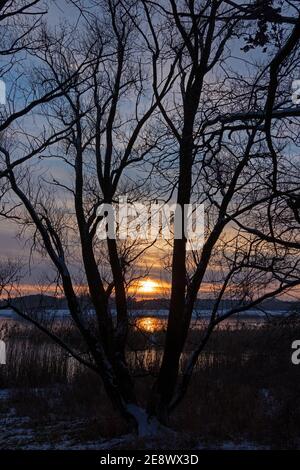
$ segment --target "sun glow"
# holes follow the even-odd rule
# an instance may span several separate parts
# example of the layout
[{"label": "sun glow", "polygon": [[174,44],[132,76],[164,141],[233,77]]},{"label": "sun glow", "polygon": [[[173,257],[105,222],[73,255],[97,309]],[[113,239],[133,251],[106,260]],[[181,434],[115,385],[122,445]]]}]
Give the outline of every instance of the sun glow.
[{"label": "sun glow", "polygon": [[156,292],[158,288],[158,284],[154,281],[148,279],[148,280],[141,281],[139,286],[138,291],[141,293],[145,293],[147,294]]},{"label": "sun glow", "polygon": [[164,321],[154,317],[145,317],[137,320],[136,324],[136,328],[143,331],[148,333],[152,333],[157,332],[163,330],[164,326]]}]

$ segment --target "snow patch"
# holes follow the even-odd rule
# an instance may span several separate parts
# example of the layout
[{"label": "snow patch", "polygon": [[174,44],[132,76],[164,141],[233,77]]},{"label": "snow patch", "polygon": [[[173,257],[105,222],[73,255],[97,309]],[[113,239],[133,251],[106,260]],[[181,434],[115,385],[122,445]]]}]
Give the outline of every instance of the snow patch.
[{"label": "snow patch", "polygon": [[157,435],[161,429],[160,423],[154,418],[149,418],[149,417],[145,410],[138,406],[134,404],[129,404],[127,407],[129,413],[134,416],[137,422],[138,426],[138,436],[143,437],[158,436]]},{"label": "snow patch", "polygon": [[263,445],[253,442],[245,440],[243,441],[236,442],[232,441],[227,441],[221,442],[214,444],[206,443],[202,442],[198,444],[195,448],[195,450],[269,450],[270,448],[269,446]]}]

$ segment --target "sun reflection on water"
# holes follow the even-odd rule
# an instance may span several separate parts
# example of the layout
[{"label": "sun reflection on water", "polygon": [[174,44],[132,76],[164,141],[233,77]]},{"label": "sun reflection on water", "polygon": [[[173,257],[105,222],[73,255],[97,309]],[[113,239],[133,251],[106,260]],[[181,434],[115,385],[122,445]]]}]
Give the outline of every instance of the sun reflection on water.
[{"label": "sun reflection on water", "polygon": [[136,328],[143,331],[150,333],[152,333],[160,331],[164,329],[164,321],[154,317],[145,317],[137,319],[136,324]]}]

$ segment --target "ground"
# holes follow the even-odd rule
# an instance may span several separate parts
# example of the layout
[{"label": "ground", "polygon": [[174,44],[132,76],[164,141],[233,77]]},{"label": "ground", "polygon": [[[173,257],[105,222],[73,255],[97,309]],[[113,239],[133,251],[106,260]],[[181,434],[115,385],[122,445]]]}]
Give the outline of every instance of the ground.
[{"label": "ground", "polygon": [[[198,361],[187,395],[172,415],[170,425],[173,431],[159,436],[153,431],[139,438],[129,435],[125,425],[111,405],[99,376],[76,363],[32,328],[12,329],[7,345],[7,366],[0,366],[0,449],[193,449],[300,449],[300,403],[298,399],[300,391],[300,366],[295,366],[291,361],[291,343],[300,336],[299,326],[293,324],[285,327],[273,325],[257,328],[247,325],[234,329],[224,328],[217,331]],[[138,355],[127,352],[132,373],[137,376],[135,383],[141,406],[145,408],[161,357],[161,347],[154,348],[135,331],[131,333],[131,343]],[[190,341],[196,342],[201,330],[193,330]],[[155,336],[157,344],[164,339],[160,331]],[[72,330],[64,333],[71,339]]]},{"label": "ground", "polygon": [[7,449],[30,450],[96,450],[129,449],[139,448],[146,449],[165,449],[176,448],[193,450],[210,449],[233,449],[246,450],[267,449],[267,446],[261,446],[253,442],[243,441],[236,442],[230,441],[221,442],[214,445],[201,441],[197,442],[187,435],[171,432],[170,436],[166,438],[151,436],[139,438],[131,434],[126,434],[118,438],[108,439],[88,440],[89,428],[91,424],[90,420],[84,419],[59,419],[55,416],[52,417],[52,421],[42,424],[28,416],[19,416],[15,408],[11,407],[10,398],[11,391],[6,389],[0,391],[0,426],[1,430],[0,445],[1,450]]}]

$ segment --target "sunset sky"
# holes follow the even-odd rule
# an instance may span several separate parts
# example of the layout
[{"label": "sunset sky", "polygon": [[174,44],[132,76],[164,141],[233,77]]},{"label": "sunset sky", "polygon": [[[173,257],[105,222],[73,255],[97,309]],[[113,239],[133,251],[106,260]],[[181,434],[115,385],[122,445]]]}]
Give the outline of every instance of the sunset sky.
[{"label": "sunset sky", "polygon": [[[55,288],[50,285],[50,281],[54,276],[54,271],[47,257],[43,257],[35,253],[30,261],[30,265],[28,265],[28,259],[30,252],[30,241],[24,237],[18,237],[18,231],[16,227],[13,223],[6,221],[1,221],[0,234],[1,258],[4,259],[19,260],[22,267],[22,276],[19,288],[21,293],[26,294],[38,293],[42,290],[49,294],[55,294]],[[137,261],[136,265],[137,275],[142,277],[140,279],[133,282],[128,289],[129,295],[133,295],[139,298],[168,297],[170,292],[170,260],[168,260],[168,269],[166,269],[166,258],[169,252],[164,248],[155,246],[150,249]],[[47,18],[47,22],[53,26],[59,23],[68,13],[68,19],[76,21],[78,15],[78,11],[70,6],[70,4],[66,5],[64,1],[58,2],[50,2],[51,6]],[[63,179],[66,169],[55,160],[53,164],[50,159],[47,163],[48,169],[54,176],[58,175]],[[216,281],[218,280],[208,279],[201,285],[201,295],[206,297],[212,295]],[[75,282],[78,290],[84,290],[84,285]],[[78,267],[75,262],[72,272],[76,273]],[[31,126],[35,126],[34,121]]]}]

